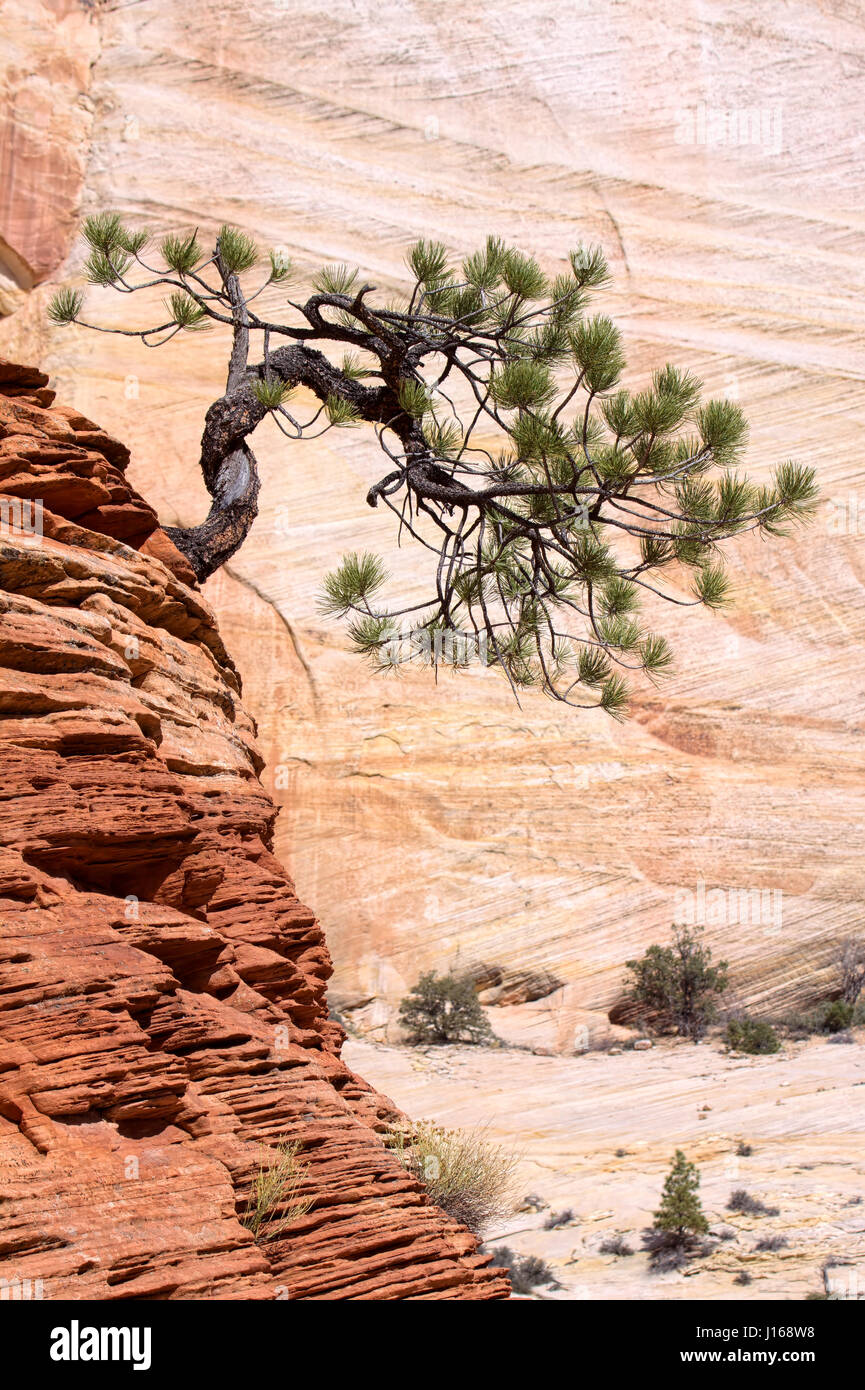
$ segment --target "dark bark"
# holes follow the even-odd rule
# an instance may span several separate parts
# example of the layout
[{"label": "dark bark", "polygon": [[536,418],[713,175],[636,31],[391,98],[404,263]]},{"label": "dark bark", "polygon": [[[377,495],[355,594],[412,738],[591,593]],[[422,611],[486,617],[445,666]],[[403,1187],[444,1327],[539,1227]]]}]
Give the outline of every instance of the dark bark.
[{"label": "dark bark", "polygon": [[[420,425],[403,411],[396,391],[387,385],[370,387],[345,376],[321,351],[304,345],[286,346],[269,354],[268,361],[249,368],[240,364],[237,332],[226,393],[208,409],[201,445],[200,466],[212,503],[207,519],[193,528],[165,527],[166,532],[190,563],[200,582],[209,577],[239,549],[249,532],[256,517],[260,483],[255,457],[245,440],[269,413],[252,389],[256,380],[277,378],[289,387],[304,385],[325,403],[330,395],[351,403],[361,419],[391,427],[409,456],[418,460],[411,480],[417,493],[439,497],[442,485],[426,478],[421,461],[427,450]],[[452,502],[467,491],[459,484],[451,484]],[[375,506],[372,492],[368,500]]]}]

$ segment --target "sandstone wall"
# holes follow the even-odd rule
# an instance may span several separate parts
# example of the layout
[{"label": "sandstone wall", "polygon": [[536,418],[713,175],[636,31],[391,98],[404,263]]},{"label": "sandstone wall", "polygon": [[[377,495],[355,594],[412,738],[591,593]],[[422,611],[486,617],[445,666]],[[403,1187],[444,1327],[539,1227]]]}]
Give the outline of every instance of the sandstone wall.
[{"label": "sandstone wall", "polygon": [[[0,363],[0,980],[0,1281],[41,1280],[46,1299],[482,1299],[507,1297],[507,1281],[478,1254],[474,1238],[431,1205],[380,1138],[394,1106],[351,1073],[339,1058],[343,1032],[328,1014],[324,987],[332,968],[321,928],[272,853],[275,808],[257,778],[262,764],[234,665],[183,560],[158,527],[154,512],[124,480],[128,451],[75,410],[56,407],[44,373]],[[311,1210],[272,1239],[255,1241],[240,1221],[253,1178],[273,1145],[300,1140]]]},{"label": "sandstone wall", "polygon": [[[47,154],[86,212],[109,206],[158,232],[197,222],[208,232],[225,217],[293,255],[303,269],[346,259],[385,290],[400,283],[403,248],[418,235],[439,236],[461,253],[493,230],[537,253],[550,270],[579,238],[603,243],[616,278],[602,305],[624,326],[634,386],[668,358],[698,370],[711,392],[736,395],[752,421],[751,469],[760,477],[789,455],[819,466],[828,505],[807,537],[768,546],[746,538],[732,549],[738,603],[725,616],[666,614],[679,662],[675,680],[641,698],[626,730],[528,698],[519,711],[497,679],[475,672],[458,681],[373,679],[315,613],[320,577],[347,548],[379,548],[409,584],[415,559],[363,500],[380,467],[375,444],[348,430],[298,452],[262,430],[263,511],[248,545],[206,590],[241,666],[280,816],[276,848],[326,922],[340,1000],[365,1027],[383,1023],[419,968],[482,961],[507,969],[553,970],[565,991],[497,1018],[497,1027],[568,1048],[576,1028],[603,1021],[620,988],[623,961],[668,930],[682,889],[778,893],[758,920],[709,922],[712,943],[731,960],[737,995],[757,1009],[803,1005],[830,986],[836,940],[860,924],[863,892],[862,541],[860,518],[865,244],[859,214],[858,115],[865,99],[865,41],[859,6],[808,0],[772,8],[751,0],[719,4],[525,0],[452,8],[431,0],[339,0],[334,4],[191,0],[184,6],[93,7],[84,21],[74,6],[26,6],[40,51],[75,52],[92,124],[83,132],[75,103]],[[206,501],[194,467],[202,416],[223,377],[225,348],[216,336],[149,354],[127,341],[45,329],[40,288],[0,329],[10,349],[41,355],[72,402],[133,445],[133,475],[166,522],[200,520]],[[90,297],[98,321],[119,324],[131,305],[108,292]],[[25,239],[31,224],[7,198],[0,235]],[[53,278],[74,281],[81,264],[77,249]]]}]

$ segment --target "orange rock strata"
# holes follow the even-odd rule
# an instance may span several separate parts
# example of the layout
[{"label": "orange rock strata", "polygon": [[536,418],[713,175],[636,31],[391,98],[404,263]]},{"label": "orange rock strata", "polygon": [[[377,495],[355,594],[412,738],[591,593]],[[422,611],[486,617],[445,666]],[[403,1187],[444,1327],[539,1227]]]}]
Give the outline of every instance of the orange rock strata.
[{"label": "orange rock strata", "polygon": [[[475,1238],[430,1204],[380,1138],[395,1109],[340,1062],[342,1031],[329,1016],[324,989],[331,967],[322,930],[271,853],[275,808],[260,784],[254,724],[241,705],[238,675],[183,560],[159,527],[155,512],[124,481],[128,452],[84,417],[56,406],[43,373],[0,362],[0,738],[4,768],[0,821],[0,1278],[6,1291],[29,1279],[47,1299],[491,1299],[508,1297],[508,1283],[478,1252]],[[271,1238],[254,1240],[240,1219],[265,1148],[300,1140],[311,1210]]]}]

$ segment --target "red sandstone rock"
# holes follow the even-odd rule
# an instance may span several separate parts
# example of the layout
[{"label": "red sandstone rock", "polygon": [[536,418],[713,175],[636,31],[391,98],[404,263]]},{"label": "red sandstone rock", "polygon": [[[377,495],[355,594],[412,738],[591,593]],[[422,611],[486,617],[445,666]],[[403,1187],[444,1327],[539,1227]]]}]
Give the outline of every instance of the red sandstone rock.
[{"label": "red sandstone rock", "polygon": [[[329,1016],[324,992],[331,965],[321,929],[271,852],[275,808],[259,783],[253,723],[239,702],[239,679],[200,594],[185,582],[185,563],[124,477],[126,449],[73,411],[50,408],[43,374],[0,361],[0,499],[42,499],[41,535],[5,524],[0,535],[0,734],[4,771],[0,824],[0,1278],[41,1279],[46,1299],[486,1299],[508,1297],[507,1280],[487,1265],[472,1236],[430,1204],[379,1137],[394,1108],[349,1071],[339,1059],[342,1031]],[[301,1140],[313,1207],[276,1239],[255,1242],[239,1219],[263,1149],[284,1140]]]}]

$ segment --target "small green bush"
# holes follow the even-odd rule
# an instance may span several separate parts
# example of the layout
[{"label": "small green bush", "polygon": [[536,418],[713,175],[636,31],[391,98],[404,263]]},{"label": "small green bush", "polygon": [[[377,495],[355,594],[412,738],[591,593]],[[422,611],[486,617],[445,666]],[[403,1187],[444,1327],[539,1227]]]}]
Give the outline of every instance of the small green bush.
[{"label": "small green bush", "polygon": [[401,1001],[399,1020],[407,1032],[409,1042],[414,1044],[491,1043],[495,1041],[495,1036],[478,998],[474,984],[470,977],[451,974],[439,976],[434,971],[423,973],[410,994]]},{"label": "small green bush", "polygon": [[824,1001],[813,1009],[785,1015],[775,1021],[777,1026],[782,1027],[792,1038],[799,1040],[818,1034],[830,1034],[842,1032],[848,1028],[865,1025],[865,1005],[862,1001],[852,1004],[842,999]]},{"label": "small green bush", "polygon": [[829,1004],[825,1009],[822,1021],[822,1031],[832,1034],[839,1033],[847,1029],[853,1021],[854,1011],[854,1005],[841,999],[837,999]]},{"label": "small green bush", "polygon": [[776,1053],[782,1048],[780,1041],[773,1027],[765,1021],[746,1018],[728,1021],[726,1032],[726,1042],[731,1049],[751,1055],[762,1055]]}]

